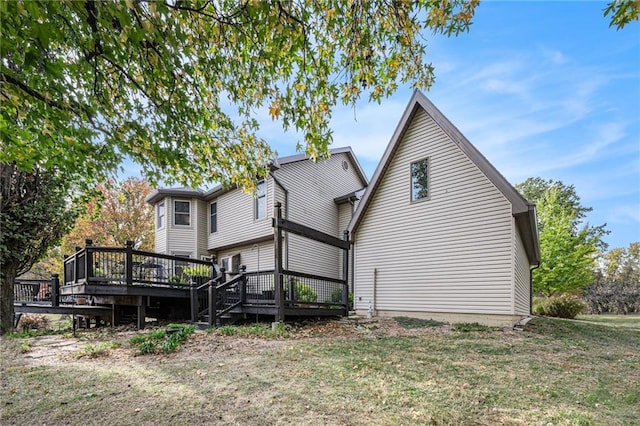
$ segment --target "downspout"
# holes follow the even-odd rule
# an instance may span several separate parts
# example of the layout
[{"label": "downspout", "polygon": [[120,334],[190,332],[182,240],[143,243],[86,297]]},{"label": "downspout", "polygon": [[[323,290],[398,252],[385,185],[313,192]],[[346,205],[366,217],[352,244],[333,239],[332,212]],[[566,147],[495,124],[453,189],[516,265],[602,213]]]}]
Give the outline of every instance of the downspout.
[{"label": "downspout", "polygon": [[[354,234],[350,235],[351,244],[349,248],[350,266],[351,270],[349,271],[350,281],[350,288],[349,290],[353,296],[353,303],[355,307],[355,296],[354,292],[355,288],[354,282],[355,274],[355,253]],[[350,199],[349,201],[352,207],[351,218],[352,218],[355,211],[355,199]]]},{"label": "downspout", "polygon": [[[273,179],[276,184],[281,188],[284,193],[285,198],[284,199],[285,212],[284,219],[289,219],[289,192],[284,186],[276,177],[273,172],[268,173]],[[284,243],[286,255],[284,260],[285,264],[284,267],[287,271],[289,268],[289,252],[288,237],[288,233],[285,233]]]}]

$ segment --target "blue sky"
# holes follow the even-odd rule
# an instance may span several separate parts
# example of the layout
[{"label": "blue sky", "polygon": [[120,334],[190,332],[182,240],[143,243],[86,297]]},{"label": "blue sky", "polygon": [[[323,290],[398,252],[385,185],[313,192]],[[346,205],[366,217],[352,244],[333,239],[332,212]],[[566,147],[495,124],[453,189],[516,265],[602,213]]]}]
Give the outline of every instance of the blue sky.
[{"label": "blue sky", "polygon": [[[538,176],[574,185],[584,205],[594,207],[587,219],[593,225],[606,224],[611,233],[605,239],[612,247],[627,247],[630,242],[640,241],[640,25],[636,21],[620,31],[608,27],[608,19],[602,16],[605,2],[510,2],[486,1],[478,7],[470,32],[455,38],[428,37],[427,59],[435,65],[436,79],[434,86],[425,94],[513,185],[529,177]],[[407,86],[379,105],[362,102],[356,109],[344,108],[334,111],[334,147],[351,145],[367,174],[371,177],[413,92]],[[265,123],[262,134],[282,156],[295,153],[295,136],[283,134],[277,123]]]},{"label": "blue sky", "polygon": [[[553,2],[520,2],[484,1],[477,9],[470,32],[454,38],[428,36],[427,60],[435,66],[436,78],[434,86],[425,94],[513,185],[535,175],[574,185],[584,205],[594,207],[587,219],[593,226],[606,223],[610,234],[605,239],[610,247],[627,247],[630,242],[640,241],[640,24],[636,21],[619,31],[609,27],[602,13],[606,3],[589,1]],[[407,85],[379,105],[362,102],[354,108],[337,108],[333,114],[334,147],[351,146],[368,176],[372,175],[413,92]],[[296,135],[284,133],[279,124],[263,118],[261,134],[281,156],[295,154]]]}]

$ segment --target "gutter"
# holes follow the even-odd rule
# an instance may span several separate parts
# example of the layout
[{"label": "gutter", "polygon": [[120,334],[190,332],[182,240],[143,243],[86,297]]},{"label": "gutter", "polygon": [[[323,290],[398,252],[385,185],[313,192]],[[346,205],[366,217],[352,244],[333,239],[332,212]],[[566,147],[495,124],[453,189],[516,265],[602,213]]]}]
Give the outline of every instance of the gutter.
[{"label": "gutter", "polygon": [[[273,179],[276,184],[281,188],[284,193],[285,197],[284,201],[285,209],[285,215],[284,219],[289,219],[289,192],[284,186],[276,177],[273,172],[270,171],[269,174]],[[286,233],[284,240],[286,256],[285,259],[285,269],[289,270],[289,252],[288,237],[288,233]]]}]

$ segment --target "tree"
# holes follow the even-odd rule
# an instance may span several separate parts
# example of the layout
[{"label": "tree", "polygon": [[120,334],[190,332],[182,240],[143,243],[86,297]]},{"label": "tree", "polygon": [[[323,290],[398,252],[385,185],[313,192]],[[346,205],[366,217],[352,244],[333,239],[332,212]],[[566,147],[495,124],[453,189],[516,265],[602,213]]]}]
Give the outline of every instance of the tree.
[{"label": "tree", "polygon": [[[0,1],[1,30],[0,59],[0,165],[31,176],[66,176],[58,188],[69,188],[68,181],[85,191],[113,175],[125,155],[137,162],[151,182],[176,180],[191,187],[213,181],[254,189],[256,180],[267,175],[272,152],[267,143],[257,136],[259,124],[255,117],[260,110],[301,133],[306,152],[313,159],[326,156],[331,138],[329,123],[333,107],[340,102],[352,106],[363,95],[376,102],[393,93],[400,82],[427,89],[434,80],[433,67],[423,61],[426,48],[423,31],[455,35],[468,29],[478,0],[442,0],[410,2],[336,2],[325,0],[275,1],[232,1],[186,0],[109,2],[90,0],[78,1]],[[46,240],[50,247],[66,229],[66,221],[32,221],[32,228],[11,236],[26,244],[31,236],[54,231],[48,226],[58,224],[62,227],[32,250],[39,255],[19,259],[20,268],[11,266],[3,277],[3,303],[11,304],[14,273],[42,256]],[[21,231],[20,205],[11,205],[12,226]],[[1,333],[8,329],[13,306],[3,314]],[[50,197],[44,194],[41,200],[31,200],[32,205],[43,206]],[[22,194],[7,192],[6,200],[22,199]],[[61,192],[52,190],[60,202],[67,199]]]},{"label": "tree", "polygon": [[536,178],[530,178],[515,187],[531,202],[537,202],[538,224],[540,241],[541,259],[540,268],[533,273],[533,287],[535,293],[547,296],[561,294],[578,290],[590,282],[598,253],[605,245],[601,238],[606,234],[605,225],[595,226],[582,223],[585,216],[591,209],[582,205],[573,185],[567,186],[563,182]]},{"label": "tree", "polygon": [[69,199],[70,184],[67,176],[55,170],[39,170],[28,172],[20,171],[16,165],[0,164],[1,193],[0,200],[0,335],[13,329],[14,308],[13,303],[14,281],[16,276],[25,272],[53,246],[58,243],[63,234],[69,229],[80,212],[81,203]]},{"label": "tree", "polygon": [[77,246],[84,246],[86,239],[92,239],[95,245],[112,246],[124,246],[127,240],[134,241],[134,248],[142,250],[152,250],[154,243],[154,225],[153,208],[146,203],[146,198],[152,190],[148,182],[143,179],[131,177],[121,182],[113,182],[107,187],[102,186],[99,190],[99,194],[89,203],[86,213],[77,219],[71,232],[63,237],[61,247],[62,253],[72,254]]},{"label": "tree", "polygon": [[615,26],[619,30],[633,21],[638,21],[640,10],[640,1],[636,0],[615,0],[607,4],[604,13],[605,17],[611,14],[610,27]]},{"label": "tree", "polygon": [[532,202],[536,202],[542,199],[547,191],[553,187],[557,187],[557,202],[562,211],[567,211],[569,215],[575,217],[575,224],[586,217],[586,214],[592,211],[591,207],[582,206],[580,199],[573,184],[568,186],[560,181],[555,181],[551,179],[545,180],[539,177],[532,177],[517,185],[516,188],[525,198]]},{"label": "tree", "polygon": [[337,103],[354,104],[363,94],[376,102],[394,92],[400,82],[427,89],[434,80],[433,67],[423,61],[426,45],[424,30],[454,35],[467,30],[478,0],[444,0],[409,2],[341,2],[314,0],[286,1],[233,1],[215,2],[200,0],[102,2],[91,0],[66,2],[48,1],[0,1],[2,20],[2,54],[0,134],[4,143],[0,162],[15,161],[20,169],[54,165],[83,169],[94,176],[116,168],[125,154],[141,165],[145,175],[153,181],[169,176],[193,187],[207,181],[234,183],[252,189],[257,176],[265,176],[272,153],[266,142],[257,137],[257,111],[263,109],[285,127],[300,130],[307,153],[314,159],[327,155],[331,136],[329,125],[332,109]]},{"label": "tree", "polygon": [[594,273],[593,281],[584,290],[584,295],[593,313],[614,312],[621,314],[640,312],[640,243],[634,242],[627,248],[614,248],[604,255]]}]

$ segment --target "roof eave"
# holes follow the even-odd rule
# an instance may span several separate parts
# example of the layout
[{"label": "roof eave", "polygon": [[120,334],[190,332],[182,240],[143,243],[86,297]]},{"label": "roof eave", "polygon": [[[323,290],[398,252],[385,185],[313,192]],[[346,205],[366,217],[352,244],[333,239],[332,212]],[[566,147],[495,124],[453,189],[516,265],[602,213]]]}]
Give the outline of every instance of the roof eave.
[{"label": "roof eave", "polygon": [[530,265],[539,265],[541,261],[541,257],[538,232],[536,209],[534,204],[528,204],[528,208],[527,212],[519,213],[514,215],[518,228],[527,256]]}]

